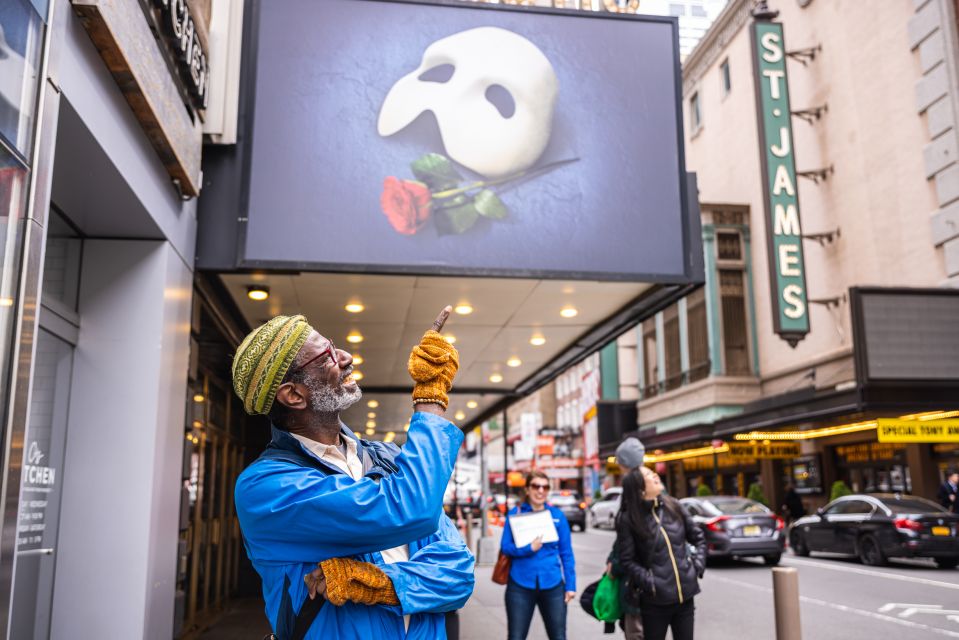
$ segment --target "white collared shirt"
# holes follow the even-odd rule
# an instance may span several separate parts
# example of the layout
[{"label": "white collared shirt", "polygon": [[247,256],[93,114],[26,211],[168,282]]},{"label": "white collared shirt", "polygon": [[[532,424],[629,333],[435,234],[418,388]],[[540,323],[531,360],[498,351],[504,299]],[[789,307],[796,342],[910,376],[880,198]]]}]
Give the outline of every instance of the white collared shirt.
[{"label": "white collared shirt", "polygon": [[[355,480],[363,478],[363,466],[358,456],[356,440],[340,437],[341,443],[332,445],[326,445],[295,433],[289,433],[295,438],[311,453],[317,458],[338,468]],[[345,457],[340,447],[345,439],[346,451]]]}]

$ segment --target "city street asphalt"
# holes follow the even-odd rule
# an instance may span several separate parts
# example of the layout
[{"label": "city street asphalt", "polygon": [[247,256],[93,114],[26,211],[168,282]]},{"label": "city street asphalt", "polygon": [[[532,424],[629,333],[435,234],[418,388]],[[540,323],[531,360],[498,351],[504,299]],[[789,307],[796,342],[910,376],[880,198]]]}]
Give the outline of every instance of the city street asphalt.
[{"label": "city street asphalt", "polygon": [[[796,567],[799,573],[802,637],[807,640],[819,640],[959,638],[959,570],[943,570],[926,561],[893,561],[888,567],[866,567],[853,560],[821,556],[798,558],[787,551],[780,566]],[[746,640],[775,639],[771,569],[756,559],[711,563],[701,584],[702,592],[696,599],[696,637],[702,640]],[[487,640],[506,637],[506,616],[503,603],[504,587],[491,582],[492,566],[479,566],[476,571],[476,587],[472,598],[461,613],[461,640]],[[573,533],[579,590],[601,576],[614,534],[605,530],[590,530],[585,533]],[[578,600],[570,604],[568,619],[568,639],[581,640],[624,637],[620,631],[611,636],[603,636],[603,624],[591,618],[579,607]],[[528,640],[546,640],[545,630],[537,613]]]}]

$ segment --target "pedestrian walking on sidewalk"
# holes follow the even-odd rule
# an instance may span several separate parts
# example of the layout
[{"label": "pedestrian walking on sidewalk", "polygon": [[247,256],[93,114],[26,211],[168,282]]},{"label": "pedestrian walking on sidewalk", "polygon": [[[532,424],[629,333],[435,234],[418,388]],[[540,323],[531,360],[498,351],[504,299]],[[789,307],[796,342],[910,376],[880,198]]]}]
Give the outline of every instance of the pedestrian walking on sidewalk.
[{"label": "pedestrian walking on sidewalk", "polygon": [[638,623],[634,614],[628,614],[624,621],[628,639],[664,640],[668,629],[672,630],[672,640],[692,640],[694,627],[694,596],[700,592],[698,581],[705,569],[706,545],[702,531],[676,499],[663,495],[663,486],[658,474],[645,466],[628,473],[624,478],[620,510],[617,516],[617,537],[616,548],[624,581],[624,599],[630,607],[641,611],[642,634],[635,636]]},{"label": "pedestrian walking on sidewalk", "polygon": [[946,511],[954,513],[959,513],[959,470],[953,469],[947,472],[946,481],[941,485],[937,496],[940,503]]},{"label": "pedestrian walking on sidewalk", "polygon": [[522,547],[515,546],[508,516],[503,530],[501,551],[512,559],[505,596],[508,626],[508,640],[526,640],[535,607],[539,608],[549,640],[566,640],[567,605],[576,595],[575,561],[571,544],[570,528],[563,512],[545,502],[550,488],[548,477],[540,471],[531,471],[526,478],[526,496],[524,501],[509,512],[509,516],[546,510],[550,511],[559,541],[543,543],[541,536]]},{"label": "pedestrian walking on sidewalk", "polygon": [[[616,449],[616,461],[620,468],[625,470],[627,474],[633,471],[639,471],[643,466],[645,454],[645,447],[640,440],[634,437],[625,439]],[[631,602],[621,595],[621,605],[624,616],[618,621],[626,636],[626,640],[644,640],[641,613],[638,602]],[[614,544],[607,559],[607,573],[623,582],[624,575],[617,548],[618,539]]]},{"label": "pedestrian walking on sidewalk", "polygon": [[785,494],[781,511],[786,522],[788,524],[804,516],[806,512],[801,498],[792,483],[788,483],[785,488]]}]

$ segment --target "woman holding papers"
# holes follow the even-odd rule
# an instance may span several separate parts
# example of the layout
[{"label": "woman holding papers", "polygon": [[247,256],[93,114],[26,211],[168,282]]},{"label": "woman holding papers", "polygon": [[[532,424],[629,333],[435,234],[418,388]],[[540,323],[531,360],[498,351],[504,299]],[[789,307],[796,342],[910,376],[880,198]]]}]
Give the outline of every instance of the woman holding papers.
[{"label": "woman holding papers", "polygon": [[623,596],[628,610],[641,610],[641,617],[627,612],[624,621],[627,640],[665,640],[668,628],[672,631],[672,640],[693,640],[694,612],[693,597],[700,592],[698,581],[705,568],[706,543],[703,532],[678,501],[663,494],[663,486],[658,474],[644,466],[629,472],[624,478],[620,510],[616,518],[617,532],[616,549],[619,561],[619,573],[623,575]]},{"label": "woman holding papers", "polygon": [[511,558],[511,568],[505,596],[508,624],[508,640],[526,640],[534,610],[538,605],[549,640],[566,640],[566,605],[575,597],[576,587],[575,567],[568,522],[560,510],[545,503],[550,487],[548,478],[543,472],[533,471],[526,476],[526,500],[510,511],[504,528],[501,545],[502,552]]}]

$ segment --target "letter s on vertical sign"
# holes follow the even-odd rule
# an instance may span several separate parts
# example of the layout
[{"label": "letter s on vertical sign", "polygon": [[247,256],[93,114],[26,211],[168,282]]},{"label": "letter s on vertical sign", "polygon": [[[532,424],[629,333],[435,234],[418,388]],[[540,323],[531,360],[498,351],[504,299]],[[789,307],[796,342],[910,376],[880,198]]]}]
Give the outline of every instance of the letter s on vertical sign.
[{"label": "letter s on vertical sign", "polygon": [[766,32],[761,37],[761,45],[765,51],[762,56],[765,61],[771,63],[779,62],[783,57],[783,53],[780,38],[778,34],[774,32]]},{"label": "letter s on vertical sign", "polygon": [[802,317],[805,313],[806,308],[802,298],[802,288],[794,284],[790,284],[783,288],[782,296],[784,301],[790,306],[783,309],[783,314],[792,319],[797,319]]}]

